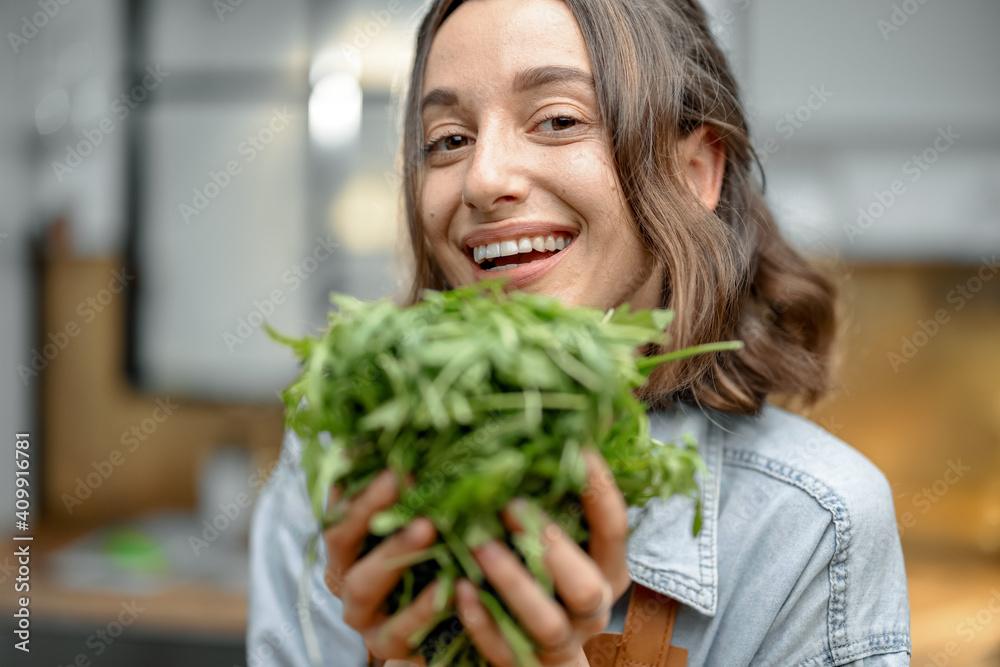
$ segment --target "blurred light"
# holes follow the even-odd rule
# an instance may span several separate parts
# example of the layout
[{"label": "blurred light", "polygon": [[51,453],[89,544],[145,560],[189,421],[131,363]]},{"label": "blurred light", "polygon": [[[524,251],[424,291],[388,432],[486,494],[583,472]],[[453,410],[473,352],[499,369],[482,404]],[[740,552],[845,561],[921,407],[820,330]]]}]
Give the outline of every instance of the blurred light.
[{"label": "blurred light", "polygon": [[312,140],[319,144],[332,147],[346,144],[359,135],[361,127],[362,111],[362,91],[358,79],[353,75],[343,72],[335,72],[324,76],[315,84],[310,95],[308,112],[309,118],[309,129]]},{"label": "blurred light", "polygon": [[359,254],[366,254],[392,251],[397,237],[397,223],[396,206],[398,199],[394,194],[392,186],[387,179],[377,172],[369,172],[358,176],[348,183],[341,194],[333,203],[331,210],[331,222],[338,238],[349,250]]},{"label": "blurred light", "polygon": [[361,63],[361,74],[360,79],[364,88],[391,90],[395,84],[406,82],[415,46],[415,35],[400,29],[387,29],[371,41],[369,46],[361,52],[359,59]]},{"label": "blurred light", "polygon": [[360,79],[361,73],[360,61],[348,58],[334,47],[330,47],[323,50],[315,56],[310,66],[309,77],[309,83],[314,86],[319,81],[331,74],[347,72],[354,75],[354,77]]},{"label": "blurred light", "polygon": [[343,22],[340,32],[330,35],[328,42],[317,51],[310,68],[310,83],[314,84],[330,72],[350,72],[359,80],[363,89],[389,91],[406,80],[412,60],[416,37],[415,25],[397,13],[387,20],[380,20],[373,17],[371,12],[360,12],[353,19]]},{"label": "blurred light", "polygon": [[70,107],[69,97],[65,90],[52,90],[42,98],[35,109],[35,123],[40,134],[44,135],[52,133],[58,130],[65,124],[69,117]]}]

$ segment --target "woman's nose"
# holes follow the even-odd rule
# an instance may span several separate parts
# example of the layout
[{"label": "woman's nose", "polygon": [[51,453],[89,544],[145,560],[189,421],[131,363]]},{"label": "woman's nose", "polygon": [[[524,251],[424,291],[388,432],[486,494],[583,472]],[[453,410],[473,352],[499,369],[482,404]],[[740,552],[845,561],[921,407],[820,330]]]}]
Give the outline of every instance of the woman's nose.
[{"label": "woman's nose", "polygon": [[495,212],[499,206],[526,200],[528,192],[527,166],[522,148],[518,144],[515,133],[498,128],[483,128],[476,139],[473,156],[464,178],[462,197],[464,206],[486,213]]}]

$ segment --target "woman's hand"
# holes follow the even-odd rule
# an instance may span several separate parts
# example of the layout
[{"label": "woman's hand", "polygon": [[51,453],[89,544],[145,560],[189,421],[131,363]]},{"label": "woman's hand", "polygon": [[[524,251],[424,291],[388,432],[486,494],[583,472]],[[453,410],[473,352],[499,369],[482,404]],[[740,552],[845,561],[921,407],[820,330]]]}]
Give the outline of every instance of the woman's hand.
[{"label": "woman's hand", "polygon": [[[585,552],[553,521],[542,531],[543,558],[562,604],[548,594],[521,563],[517,555],[500,542],[493,541],[476,550],[474,555],[488,580],[502,597],[520,625],[540,647],[538,658],[543,665],[565,667],[588,665],[583,648],[588,638],[606,629],[612,605],[629,588],[630,580],[625,558],[628,523],[624,499],[602,457],[594,451],[585,453],[588,469],[588,485],[582,496],[582,506],[590,528],[589,553]],[[456,587],[456,605],[459,617],[482,656],[496,667],[508,667],[515,664],[513,653],[496,624],[480,602],[476,586],[468,580],[460,580]],[[520,529],[515,505],[504,510],[504,519],[510,529],[516,531]]]},{"label": "woman's hand", "polygon": [[[409,605],[391,618],[382,611],[382,603],[399,581],[405,568],[390,568],[385,561],[427,548],[435,542],[436,532],[432,523],[425,517],[416,518],[406,528],[387,538],[360,561],[358,556],[369,530],[369,521],[374,514],[392,506],[398,497],[394,473],[386,469],[359,495],[348,503],[345,518],[324,532],[329,555],[325,576],[326,583],[332,593],[342,600],[344,622],[360,633],[373,656],[379,660],[404,659],[413,652],[406,639],[434,617],[433,599],[436,582],[421,591]],[[334,488],[330,497],[331,504],[339,501],[340,491]]]}]

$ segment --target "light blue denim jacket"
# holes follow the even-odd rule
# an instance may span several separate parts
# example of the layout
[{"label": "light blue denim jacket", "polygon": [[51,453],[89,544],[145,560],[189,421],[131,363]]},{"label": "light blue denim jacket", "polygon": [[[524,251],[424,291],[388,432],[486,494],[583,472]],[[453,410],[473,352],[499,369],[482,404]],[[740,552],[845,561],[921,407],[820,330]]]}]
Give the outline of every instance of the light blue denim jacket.
[{"label": "light blue denim jacket", "polygon": [[[688,666],[738,667],[742,665],[815,667],[829,665],[896,667],[910,664],[909,609],[904,565],[889,486],[881,473],[867,459],[817,425],[769,404],[756,416],[738,416],[683,406],[675,412],[650,412],[650,434],[665,443],[688,431],[695,437],[709,473],[702,481],[703,526],[696,538],[691,535],[694,505],[689,499],[653,500],[643,508],[629,508],[629,521],[634,530],[628,542],[627,559],[632,579],[681,602],[672,643],[689,650]],[[342,622],[340,601],[325,588],[323,573],[326,554],[321,545],[310,598],[298,598],[305,548],[318,527],[308,507],[303,474],[296,464],[300,443],[291,431],[285,437],[282,461],[257,500],[251,534],[251,572],[247,637],[248,665],[310,665],[300,619],[308,616],[315,628],[324,665],[358,667],[366,664],[366,651],[360,636]],[[627,593],[617,602],[607,631],[621,632],[628,599]]]}]

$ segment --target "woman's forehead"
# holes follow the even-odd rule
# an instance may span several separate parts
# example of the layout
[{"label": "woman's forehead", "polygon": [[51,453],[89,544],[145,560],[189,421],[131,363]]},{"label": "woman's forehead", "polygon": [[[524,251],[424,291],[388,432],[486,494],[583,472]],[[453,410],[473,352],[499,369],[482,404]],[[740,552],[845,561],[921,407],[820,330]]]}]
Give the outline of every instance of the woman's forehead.
[{"label": "woman's forehead", "polygon": [[592,73],[585,41],[574,16],[563,0],[467,0],[454,11],[439,29],[433,40],[425,74],[424,93],[436,88],[455,89],[472,85],[492,85],[510,89],[525,71],[545,67],[567,67]]}]

